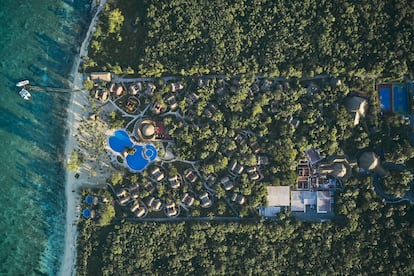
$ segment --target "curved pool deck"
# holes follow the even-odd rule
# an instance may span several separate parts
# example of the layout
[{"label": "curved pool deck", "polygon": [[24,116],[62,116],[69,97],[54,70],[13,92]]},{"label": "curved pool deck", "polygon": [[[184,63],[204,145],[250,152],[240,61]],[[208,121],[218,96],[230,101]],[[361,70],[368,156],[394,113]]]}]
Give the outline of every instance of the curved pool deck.
[{"label": "curved pool deck", "polygon": [[126,131],[122,129],[117,129],[108,139],[108,144],[112,151],[121,155],[126,147],[131,147],[135,149],[134,153],[129,155],[124,159],[126,159],[126,163],[129,169],[134,172],[140,172],[144,170],[147,166],[157,158],[157,150],[155,146],[151,144],[135,144],[131,139]]}]

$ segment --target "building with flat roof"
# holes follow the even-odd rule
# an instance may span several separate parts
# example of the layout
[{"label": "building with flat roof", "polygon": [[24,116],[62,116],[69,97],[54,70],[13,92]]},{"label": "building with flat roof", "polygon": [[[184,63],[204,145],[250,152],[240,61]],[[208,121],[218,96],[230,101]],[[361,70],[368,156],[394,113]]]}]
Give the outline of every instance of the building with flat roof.
[{"label": "building with flat roof", "polygon": [[353,115],[354,119],[354,125],[358,125],[360,122],[360,120],[366,116],[368,109],[368,101],[364,98],[356,96],[351,96],[353,97],[348,97],[345,101],[345,106],[348,111],[349,112]]},{"label": "building with flat roof", "polygon": [[292,191],[291,194],[291,211],[294,212],[306,212],[306,208],[307,206],[312,208],[316,206],[317,200],[316,192],[314,191]]},{"label": "building with flat roof", "polygon": [[333,208],[333,191],[327,190],[291,190],[289,186],[268,186],[267,189],[268,193],[267,202],[268,202],[267,206],[258,207],[259,215],[270,218],[277,217],[278,214],[287,210],[291,210],[291,215],[301,220],[310,221],[319,221],[325,219],[330,219],[334,217]]},{"label": "building with flat roof", "polygon": [[267,189],[268,194],[267,198],[268,206],[289,206],[290,204],[290,186],[268,186]]},{"label": "building with flat roof", "polygon": [[330,191],[317,191],[316,194],[317,192],[316,198],[317,196],[317,202],[316,206],[317,210],[317,213],[327,213],[332,211],[331,204],[332,206],[332,197]]},{"label": "building with flat roof", "polygon": [[112,78],[112,74],[109,72],[94,72],[89,75],[90,80],[94,82],[111,82]]},{"label": "building with flat roof", "polygon": [[290,206],[290,186],[267,186],[267,206],[258,207],[259,215],[266,217],[276,217],[282,210]]},{"label": "building with flat roof", "polygon": [[308,159],[311,166],[313,166],[317,164],[318,162],[322,160],[322,158],[319,152],[314,148],[310,149],[305,150],[305,154],[307,159]]}]

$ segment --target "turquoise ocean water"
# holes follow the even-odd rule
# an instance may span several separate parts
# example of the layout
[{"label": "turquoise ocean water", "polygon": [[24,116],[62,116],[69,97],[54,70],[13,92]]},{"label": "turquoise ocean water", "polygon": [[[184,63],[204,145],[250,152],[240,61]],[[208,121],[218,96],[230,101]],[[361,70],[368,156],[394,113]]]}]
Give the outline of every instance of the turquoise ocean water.
[{"label": "turquoise ocean water", "polygon": [[0,0],[0,7],[0,228],[0,275],[55,275],[59,270],[64,250],[65,216],[65,202],[63,155],[66,126],[65,121],[69,95],[33,92],[31,101],[27,102],[20,98],[15,83],[26,78],[36,85],[61,87],[69,75],[74,57],[78,50],[83,34],[89,23],[89,0]]}]

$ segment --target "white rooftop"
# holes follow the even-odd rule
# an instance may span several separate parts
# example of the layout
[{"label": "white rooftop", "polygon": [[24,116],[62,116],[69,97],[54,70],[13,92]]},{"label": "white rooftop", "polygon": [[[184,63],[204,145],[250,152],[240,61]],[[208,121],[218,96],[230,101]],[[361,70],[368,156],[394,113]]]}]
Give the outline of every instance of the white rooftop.
[{"label": "white rooftop", "polygon": [[331,211],[331,196],[329,191],[317,191],[317,213],[327,213]]},{"label": "white rooftop", "polygon": [[268,217],[273,217],[278,215],[281,211],[281,207],[269,206],[267,207],[260,207],[259,209],[259,213],[261,216]]},{"label": "white rooftop", "polygon": [[296,212],[305,212],[305,206],[308,205],[316,205],[317,201],[317,196],[316,192],[312,191],[292,191],[291,196],[291,211]]},{"label": "white rooftop", "polygon": [[290,204],[290,187],[288,186],[268,186],[267,188],[268,196],[267,198],[268,206],[289,206]]}]

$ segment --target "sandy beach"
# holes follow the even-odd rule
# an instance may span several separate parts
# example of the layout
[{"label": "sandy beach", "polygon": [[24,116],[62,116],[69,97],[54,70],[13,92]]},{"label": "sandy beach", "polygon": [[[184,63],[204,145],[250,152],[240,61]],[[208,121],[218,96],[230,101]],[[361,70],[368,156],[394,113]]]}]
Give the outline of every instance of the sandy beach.
[{"label": "sandy beach", "polygon": [[[66,211],[66,220],[65,245],[64,254],[59,275],[76,275],[76,254],[77,232],[76,222],[79,216],[80,210],[76,210],[80,199],[78,192],[79,188],[87,177],[87,174],[81,172],[79,179],[75,178],[75,173],[67,171],[66,176],[65,191],[67,204]],[[83,107],[88,105],[88,91],[72,93],[68,109],[67,122],[67,134],[65,150],[66,162],[68,161],[73,151],[78,148],[78,143],[76,137],[81,120],[88,116],[87,109]],[[103,8],[106,1],[104,0],[100,4],[96,10],[77,57],[75,59],[71,73],[73,78],[72,89],[77,90],[82,88],[82,74],[78,72],[79,65],[82,57],[87,55],[88,46],[97,22],[99,13]],[[92,7],[96,5],[94,3]]]}]

